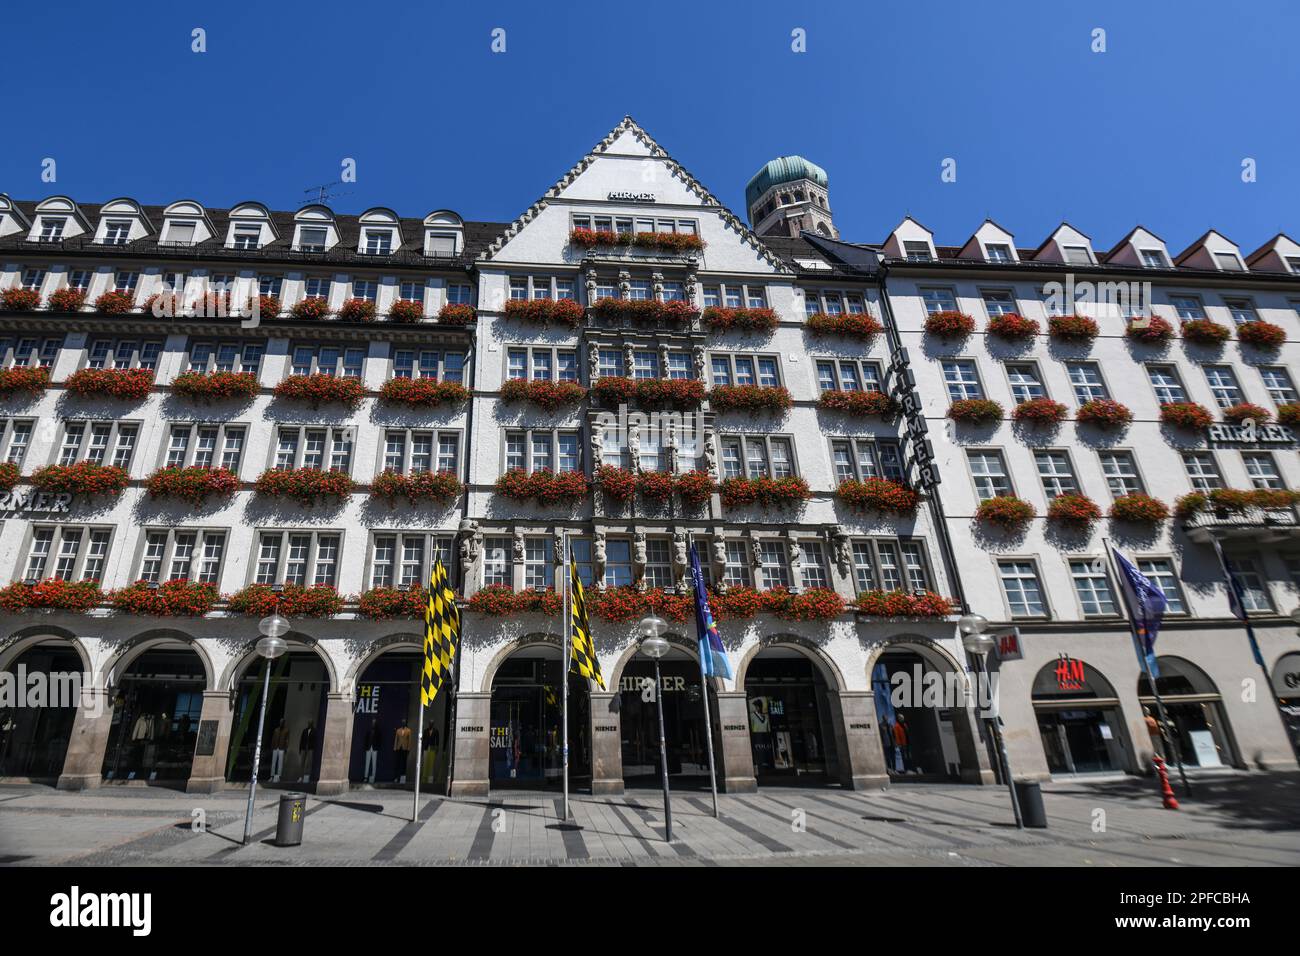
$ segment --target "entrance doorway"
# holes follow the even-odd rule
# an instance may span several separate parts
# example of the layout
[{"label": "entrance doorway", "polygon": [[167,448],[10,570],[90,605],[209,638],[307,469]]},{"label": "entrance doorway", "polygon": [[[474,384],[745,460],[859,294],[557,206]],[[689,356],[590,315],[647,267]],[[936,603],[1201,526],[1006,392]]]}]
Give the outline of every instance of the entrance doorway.
[{"label": "entrance doorway", "polygon": [[[1233,744],[1221,697],[1212,681],[1200,668],[1185,659],[1174,657],[1158,657],[1157,664],[1159,675],[1156,682],[1165,710],[1164,738],[1176,749],[1185,767],[1206,767],[1242,766]],[[1138,696],[1145,713],[1158,722],[1159,714],[1148,677],[1144,672],[1138,680]]]},{"label": "entrance doorway", "polygon": [[[675,647],[660,662],[661,688],[658,696],[663,705],[667,767],[673,788],[709,790],[708,747],[700,666],[693,657]],[[661,782],[658,713],[654,695],[654,663],[638,656],[626,664],[619,682],[619,698],[623,778],[626,786],[659,787]],[[720,740],[715,736],[714,753],[720,753]]]},{"label": "entrance doorway", "polygon": [[[61,774],[75,718],[77,700],[56,700],[52,695],[61,687],[67,688],[73,682],[62,675],[78,675],[82,683],[90,679],[84,672],[81,658],[71,647],[61,642],[36,645],[23,652],[6,670],[16,676],[45,674],[48,697],[43,706],[13,706],[0,708],[0,777],[21,777],[52,782]],[[67,703],[69,706],[49,706],[54,703]]]},{"label": "entrance doorway", "polygon": [[[556,788],[562,787],[563,757],[560,741],[562,721],[561,648],[541,643],[523,648],[500,665],[493,679],[490,706],[489,777],[491,787]],[[568,730],[570,787],[590,787],[589,693],[586,679],[568,674]]]},{"label": "entrance doorway", "polygon": [[1087,663],[1079,660],[1065,657],[1041,667],[1031,688],[1032,702],[1049,771],[1053,774],[1080,774],[1124,771],[1130,764],[1124,741],[1123,722],[1116,693],[1107,679]]},{"label": "entrance doorway", "polygon": [[904,649],[892,649],[884,652],[872,669],[872,685],[881,745],[889,778],[897,782],[935,782],[961,780],[961,758],[954,723],[960,716],[954,708],[926,705],[925,688],[928,674],[945,675],[920,653]]},{"label": "entrance doorway", "polygon": [[[354,784],[380,786],[413,786],[416,761],[415,749],[420,738],[417,732],[421,713],[419,685],[423,656],[416,650],[394,650],[382,654],[365,669],[356,685],[349,778]],[[424,710],[423,751],[420,761],[421,788],[445,788],[447,767],[446,729],[451,695],[444,691],[438,695],[433,706]]]},{"label": "entrance doorway", "polygon": [[193,760],[206,677],[203,664],[197,653],[188,649],[157,649],[146,651],[136,658],[124,672],[112,701],[113,712],[109,742],[102,767],[103,780],[116,782],[143,781],[151,783],[181,783],[188,780]]},{"label": "entrance doorway", "polygon": [[788,647],[777,646],[760,651],[746,669],[745,678],[751,746],[756,777],[759,784],[826,784],[838,778],[834,739],[825,730],[832,726],[827,698],[827,684],[819,668],[801,652]]},{"label": "entrance doorway", "polygon": [[237,682],[226,778],[234,783],[250,780],[266,669],[270,667],[271,675],[258,775],[259,785],[289,788],[310,786],[318,779],[322,750],[321,746],[327,698],[330,682],[324,662],[313,651],[295,650],[271,661],[255,658]]}]

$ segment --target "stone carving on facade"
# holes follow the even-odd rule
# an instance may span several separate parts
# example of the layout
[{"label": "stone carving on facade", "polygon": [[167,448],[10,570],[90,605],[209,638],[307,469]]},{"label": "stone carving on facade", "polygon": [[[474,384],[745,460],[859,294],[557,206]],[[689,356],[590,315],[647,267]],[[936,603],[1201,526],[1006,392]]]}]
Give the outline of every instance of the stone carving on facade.
[{"label": "stone carving on facade", "polygon": [[566,529],[557,526],[553,531],[554,545],[553,563],[558,566],[563,565],[566,540]]},{"label": "stone carving on facade", "polygon": [[628,450],[631,464],[631,468],[634,473],[640,470],[641,447],[640,440],[640,424],[634,420],[629,423],[627,431]]},{"label": "stone carving on facade", "polygon": [[604,590],[605,584],[605,575],[607,559],[605,531],[597,530],[593,537],[593,577],[598,590]]},{"label": "stone carving on facade", "polygon": [[633,373],[635,350],[632,343],[625,343],[623,347],[624,357],[624,368],[625,374],[631,376]]},{"label": "stone carving on facade", "polygon": [[791,575],[791,584],[796,589],[802,589],[803,550],[797,538],[798,531],[788,531],[788,559]]},{"label": "stone carving on facade", "polygon": [[837,525],[828,529],[827,534],[841,575],[847,575],[851,572],[852,564],[851,542],[848,534],[842,526]]},{"label": "stone carving on facade", "polygon": [[711,430],[704,435],[704,453],[706,464],[706,469],[711,479],[716,482],[720,480],[717,451],[717,437],[715,431]]},{"label": "stone carving on facade", "polygon": [[659,272],[654,272],[651,277],[652,281],[653,296],[656,301],[661,301],[663,297],[664,287],[664,275]]},{"label": "stone carving on facade", "polygon": [[594,303],[597,299],[598,278],[596,268],[590,267],[586,270],[585,277],[585,282],[587,294],[587,303]]},{"label": "stone carving on facade", "polygon": [[630,272],[626,270],[620,270],[618,277],[618,287],[621,298],[626,299],[630,297],[631,285],[631,279]]},{"label": "stone carving on facade", "polygon": [[592,461],[593,472],[604,464],[604,440],[603,429],[598,426],[593,424],[589,442],[591,463]]},{"label": "stone carving on facade", "polygon": [[667,469],[670,474],[677,474],[679,470],[678,463],[679,447],[676,421],[670,417],[663,427],[663,448],[667,458]]},{"label": "stone carving on facade", "polygon": [[684,589],[686,585],[689,560],[687,538],[685,532],[676,529],[673,535],[673,564],[675,584],[679,590]]},{"label": "stone carving on facade", "polygon": [[727,554],[726,553],[726,544],[723,529],[715,528],[713,534],[711,564],[712,562],[712,578],[720,588],[724,586]]},{"label": "stone carving on facade", "polygon": [[749,539],[749,557],[752,568],[756,569],[760,569],[762,565],[762,550],[760,544],[760,539],[756,533],[751,532]]},{"label": "stone carving on facade", "polygon": [[513,533],[512,549],[514,561],[518,564],[524,561],[526,552],[525,545],[525,535],[522,528],[516,528]]},{"label": "stone carving on facade", "polygon": [[693,348],[693,360],[696,379],[702,382],[705,382],[706,359],[706,355],[704,347],[698,345]]},{"label": "stone carving on facade", "polygon": [[593,383],[599,378],[599,348],[597,344],[593,343],[589,343],[587,347],[588,382]]},{"label": "stone carving on facade", "polygon": [[634,533],[633,540],[633,572],[636,588],[640,591],[646,591],[645,571],[647,560],[647,541],[645,532],[639,530]]}]

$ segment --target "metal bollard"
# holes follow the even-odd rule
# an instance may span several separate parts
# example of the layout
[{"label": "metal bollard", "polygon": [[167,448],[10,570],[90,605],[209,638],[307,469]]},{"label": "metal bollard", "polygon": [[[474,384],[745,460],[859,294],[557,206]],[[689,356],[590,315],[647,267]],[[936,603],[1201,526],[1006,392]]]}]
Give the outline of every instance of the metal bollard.
[{"label": "metal bollard", "polygon": [[301,844],[306,805],[306,794],[299,792],[288,792],[280,796],[277,826],[274,843],[278,846],[296,846]]}]

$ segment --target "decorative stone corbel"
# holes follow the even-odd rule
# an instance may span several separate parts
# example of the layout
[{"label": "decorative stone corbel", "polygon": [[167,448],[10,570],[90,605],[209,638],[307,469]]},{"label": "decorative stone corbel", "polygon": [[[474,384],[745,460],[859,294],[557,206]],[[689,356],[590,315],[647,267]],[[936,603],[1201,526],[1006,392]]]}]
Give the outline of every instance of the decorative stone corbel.
[{"label": "decorative stone corbel", "polygon": [[597,590],[605,590],[605,574],[607,561],[606,538],[604,530],[595,530],[593,537],[593,577]]},{"label": "decorative stone corbel", "polygon": [[645,579],[645,571],[647,560],[647,541],[644,531],[639,530],[634,533],[633,540],[633,568],[634,582],[638,591],[645,591],[647,587]]}]

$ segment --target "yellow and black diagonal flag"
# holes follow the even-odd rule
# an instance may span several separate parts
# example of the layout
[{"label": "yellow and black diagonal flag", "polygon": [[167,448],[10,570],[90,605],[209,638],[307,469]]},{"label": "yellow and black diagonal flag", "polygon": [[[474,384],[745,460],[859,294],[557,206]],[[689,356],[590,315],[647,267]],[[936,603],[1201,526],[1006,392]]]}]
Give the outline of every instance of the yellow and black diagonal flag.
[{"label": "yellow and black diagonal flag", "polygon": [[594,680],[603,691],[605,686],[593,645],[584,594],[576,563],[571,562],[571,606],[572,616],[571,669],[582,677]]},{"label": "yellow and black diagonal flag", "polygon": [[446,679],[450,678],[460,639],[460,617],[453,590],[450,585],[447,572],[441,560],[437,559],[431,574],[425,617],[424,655],[421,685],[421,701],[424,706],[431,705]]}]

